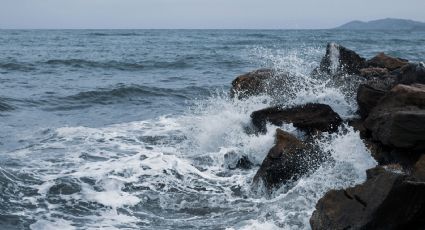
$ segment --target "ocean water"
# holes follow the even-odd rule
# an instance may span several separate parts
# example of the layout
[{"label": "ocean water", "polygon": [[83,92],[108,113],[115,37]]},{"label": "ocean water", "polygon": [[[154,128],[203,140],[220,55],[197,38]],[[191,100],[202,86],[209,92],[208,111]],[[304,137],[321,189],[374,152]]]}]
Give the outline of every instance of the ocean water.
[{"label": "ocean water", "polygon": [[[330,151],[335,161],[322,165],[314,174],[306,176],[269,194],[251,184],[252,178],[273,143],[275,126],[270,125],[265,135],[246,134],[251,112],[275,104],[292,105],[310,102],[320,102],[328,104],[344,118],[355,117],[356,105],[354,97],[355,87],[350,81],[334,82],[329,79],[313,79],[308,75],[319,63],[328,42],[339,43],[369,58],[381,51],[413,61],[423,61],[425,57],[425,32],[302,30],[0,30],[0,229],[276,229],[309,229],[309,218],[317,201],[326,191],[355,185],[365,180],[365,170],[376,164],[355,131],[344,124],[336,134],[325,134],[318,142],[323,151]],[[262,67],[272,68],[290,73],[289,82],[279,98],[260,96],[245,100],[229,99],[230,82],[238,75]],[[250,169],[232,169],[236,158],[247,156],[255,165]],[[302,137],[301,133],[290,124],[286,124],[281,128]]]}]

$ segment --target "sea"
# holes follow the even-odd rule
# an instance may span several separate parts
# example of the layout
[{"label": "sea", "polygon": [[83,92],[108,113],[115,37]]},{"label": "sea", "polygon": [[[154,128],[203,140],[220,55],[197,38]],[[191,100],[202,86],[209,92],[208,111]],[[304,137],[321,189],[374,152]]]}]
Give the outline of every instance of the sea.
[{"label": "sea", "polygon": [[[322,165],[318,170],[272,191],[253,185],[252,180],[262,161],[273,144],[276,126],[269,124],[267,133],[255,134],[248,132],[251,112],[274,105],[289,106],[315,102],[328,104],[346,120],[356,117],[355,88],[350,80],[335,82],[330,78],[312,78],[310,72],[320,64],[328,42],[335,42],[355,51],[368,59],[380,52],[417,62],[425,60],[425,32],[413,31],[278,30],[0,30],[0,230],[29,229],[36,230],[103,229],[310,229],[309,219],[317,202],[328,190],[346,188],[363,182],[366,177],[365,170],[377,164],[355,130],[345,123],[333,134],[324,133],[317,141],[321,149],[331,153],[333,161]],[[231,82],[237,76],[259,68],[270,68],[290,74],[286,88],[277,99],[264,95],[241,99],[229,97]],[[254,164],[248,169],[234,167],[242,156]],[[303,134],[290,124],[284,124],[281,128],[302,138]]]}]

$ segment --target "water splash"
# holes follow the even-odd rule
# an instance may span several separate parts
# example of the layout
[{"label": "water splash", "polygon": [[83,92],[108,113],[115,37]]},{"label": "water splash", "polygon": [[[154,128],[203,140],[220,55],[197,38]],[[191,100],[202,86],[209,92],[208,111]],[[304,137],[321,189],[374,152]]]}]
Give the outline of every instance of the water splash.
[{"label": "water splash", "polygon": [[339,49],[339,45],[335,43],[330,43],[329,55],[330,65],[330,71],[332,75],[334,75],[338,72],[340,64],[339,61],[340,53]]},{"label": "water splash", "polygon": [[[278,103],[288,106],[310,102],[319,102],[328,104],[344,117],[353,116],[352,102],[348,100],[346,94],[330,84],[329,80],[311,78],[309,74],[313,67],[308,60],[318,55],[315,51],[303,58],[294,51],[278,51],[274,55],[268,50],[256,51],[257,59],[272,63],[272,67],[279,70],[287,68],[291,79],[279,98],[263,96],[253,97],[246,100],[229,99],[226,92],[219,92],[205,100],[198,101],[186,114],[178,116],[162,116],[155,119],[113,125],[99,128],[77,127],[63,127],[47,133],[45,139],[39,143],[9,154],[9,162],[20,161],[19,165],[8,169],[11,175],[31,171],[34,183],[21,182],[20,186],[34,189],[34,193],[14,196],[13,204],[20,208],[19,200],[26,199],[30,206],[14,211],[9,214],[24,217],[28,226],[33,229],[94,229],[98,228],[115,229],[125,228],[129,229],[174,228],[197,229],[309,229],[309,218],[317,201],[326,191],[354,185],[365,180],[365,170],[376,165],[356,132],[351,127],[341,127],[337,134],[324,134],[318,143],[322,150],[331,152],[335,161],[324,165],[313,174],[301,178],[293,184],[281,187],[270,195],[254,192],[250,182],[273,142],[275,126],[269,125],[266,135],[250,135],[246,131],[250,124],[250,112]],[[250,169],[229,169],[226,155],[231,152],[247,157],[255,165]],[[300,135],[292,125],[286,123],[281,129]]]}]

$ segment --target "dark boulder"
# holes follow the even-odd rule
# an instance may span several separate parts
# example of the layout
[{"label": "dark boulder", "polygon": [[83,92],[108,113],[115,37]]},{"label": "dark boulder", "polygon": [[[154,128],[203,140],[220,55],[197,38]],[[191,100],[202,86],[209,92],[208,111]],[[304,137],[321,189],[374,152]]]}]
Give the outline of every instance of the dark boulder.
[{"label": "dark boulder", "polygon": [[408,85],[416,83],[425,84],[425,67],[423,63],[417,63],[415,64],[410,64],[406,65],[400,69],[398,76],[398,83],[403,84],[408,84]]},{"label": "dark boulder", "polygon": [[276,129],[276,138],[275,145],[271,148],[252,181],[256,184],[261,180],[268,189],[275,188],[283,183],[297,179],[301,176],[313,171],[319,167],[321,163],[329,158],[329,154],[321,153],[319,149],[310,144],[307,144],[299,140],[294,136],[280,129]]},{"label": "dark boulder", "polygon": [[393,75],[384,75],[377,77],[370,77],[369,80],[359,85],[357,91],[357,95],[356,97],[359,108],[359,112],[362,118],[365,119],[371,110],[378,104],[379,100],[395,86],[397,77]]},{"label": "dark boulder", "polygon": [[353,51],[349,49],[335,43],[329,43],[327,46],[325,55],[322,59],[320,65],[319,70],[324,73],[331,74],[338,74],[342,73],[353,74],[359,74],[362,68],[366,67],[366,60]]},{"label": "dark boulder", "polygon": [[398,164],[407,170],[411,169],[418,159],[419,156],[413,152],[407,151],[402,149],[398,149],[384,145],[378,141],[374,141],[368,136],[366,137],[361,137],[366,146],[369,150],[371,152],[371,156],[377,161],[379,165],[383,165]]},{"label": "dark boulder", "polygon": [[230,95],[232,98],[236,96],[240,99],[246,98],[251,96],[255,96],[264,94],[273,96],[274,94],[278,94],[284,85],[288,78],[287,74],[283,72],[270,69],[259,69],[239,76],[232,81],[232,87],[230,91]]},{"label": "dark boulder", "polygon": [[266,132],[266,124],[269,122],[280,127],[284,123],[293,123],[294,127],[298,128],[309,133],[317,131],[328,132],[334,132],[338,130],[338,126],[342,123],[342,120],[338,114],[332,110],[330,106],[324,104],[308,103],[308,104],[296,106],[291,108],[272,107],[256,111],[251,114],[252,122],[255,127],[261,132]]},{"label": "dark boulder", "polygon": [[358,89],[357,94],[357,101],[359,109],[360,116],[364,119],[368,116],[369,112],[378,104],[378,101],[388,92],[372,86],[373,85],[365,84],[361,84]]},{"label": "dark boulder", "polygon": [[253,165],[253,164],[246,155],[241,155],[233,151],[230,151],[224,155],[224,161],[225,165],[227,168],[232,170],[237,169],[250,169]]},{"label": "dark boulder", "polygon": [[403,85],[398,85],[382,98],[380,100],[378,105],[372,109],[364,123],[365,128],[370,131],[374,140],[378,141],[385,145],[397,148],[405,149],[418,152],[419,151],[425,151],[425,85],[416,84],[411,86]]},{"label": "dark boulder", "polygon": [[392,88],[398,84],[405,84],[409,85],[417,83],[425,83],[425,67],[421,64],[409,64],[404,66],[398,71],[394,71],[390,74],[371,76],[368,77],[369,80],[361,84],[358,89],[357,94],[357,101],[359,106],[359,110],[360,114],[363,119],[367,117],[368,113],[376,106],[381,98],[389,92]]},{"label": "dark boulder", "polygon": [[385,68],[391,71],[396,69],[400,68],[405,65],[408,64],[408,60],[392,57],[387,55],[382,52],[380,53],[371,59],[367,61],[367,65],[370,67],[374,67]]},{"label": "dark boulder", "polygon": [[367,171],[368,177],[367,181],[360,185],[346,189],[340,190],[332,190],[326,193],[324,197],[319,200],[310,220],[310,223],[313,230],[336,229],[425,229],[425,195],[425,183],[416,181],[415,179],[404,174],[396,169],[386,169],[382,167],[378,167]]}]

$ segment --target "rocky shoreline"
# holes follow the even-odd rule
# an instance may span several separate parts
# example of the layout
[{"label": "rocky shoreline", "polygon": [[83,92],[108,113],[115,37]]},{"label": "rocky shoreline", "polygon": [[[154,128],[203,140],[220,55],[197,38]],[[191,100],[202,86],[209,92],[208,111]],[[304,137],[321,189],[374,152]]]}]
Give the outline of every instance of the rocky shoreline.
[{"label": "rocky shoreline", "polygon": [[[367,60],[351,50],[335,43],[329,43],[319,67],[312,72],[311,77],[324,77],[337,81],[353,81],[357,92],[355,96],[358,106],[358,118],[347,120],[343,119],[327,104],[311,103],[285,108],[278,106],[266,108],[252,113],[252,132],[258,135],[267,132],[267,122],[279,126],[285,123],[291,123],[296,128],[306,134],[307,138],[303,141],[283,130],[277,128],[275,144],[270,150],[254,178],[253,185],[263,183],[267,189],[274,189],[289,181],[294,180],[305,174],[313,173],[324,162],[333,160],[329,153],[319,151],[314,140],[318,138],[322,132],[332,133],[337,131],[343,122],[350,125],[357,131],[379,165],[367,171],[367,179],[364,183],[345,189],[328,191],[318,202],[310,220],[311,229],[425,229],[425,67],[423,63],[412,63],[407,60],[380,53],[371,59]],[[238,77],[233,81],[230,96],[241,99],[253,96],[265,94],[273,97],[278,95],[283,86],[289,82],[287,74],[269,69],[260,69]]]}]

